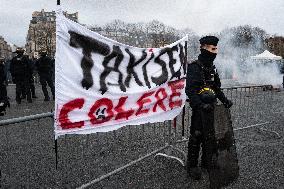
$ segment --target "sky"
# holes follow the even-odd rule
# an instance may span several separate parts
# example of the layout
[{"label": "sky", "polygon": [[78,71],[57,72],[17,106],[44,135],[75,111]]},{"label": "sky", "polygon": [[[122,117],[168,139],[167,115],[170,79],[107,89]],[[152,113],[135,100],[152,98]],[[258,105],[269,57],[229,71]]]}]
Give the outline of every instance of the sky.
[{"label": "sky", "polygon": [[[72,13],[79,12],[79,22],[88,25],[102,25],[115,19],[119,19],[128,22],[148,22],[154,19],[158,20],[177,29],[189,28],[199,35],[203,35],[218,32],[225,28],[247,24],[264,29],[268,34],[275,35],[273,34],[284,36],[284,0],[61,0],[61,5],[62,9]],[[15,44],[19,46],[24,46],[29,24],[33,11],[39,11],[43,9],[50,11],[57,9],[56,0],[0,0],[0,36],[4,37],[7,42]]]}]

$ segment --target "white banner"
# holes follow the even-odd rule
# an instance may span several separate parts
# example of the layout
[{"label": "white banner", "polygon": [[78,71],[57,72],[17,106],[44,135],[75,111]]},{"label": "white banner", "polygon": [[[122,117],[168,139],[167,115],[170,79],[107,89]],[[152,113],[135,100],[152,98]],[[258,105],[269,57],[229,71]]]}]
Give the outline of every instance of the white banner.
[{"label": "white banner", "polygon": [[122,44],[102,36],[66,18],[61,11],[58,11],[56,21],[56,43],[55,102],[55,137],[66,134],[83,134],[112,131],[126,125],[137,125],[147,123],[162,122],[166,120],[171,120],[179,114],[185,103],[186,98],[185,91],[185,62],[187,42],[187,37],[165,47],[159,48],[138,48]]}]

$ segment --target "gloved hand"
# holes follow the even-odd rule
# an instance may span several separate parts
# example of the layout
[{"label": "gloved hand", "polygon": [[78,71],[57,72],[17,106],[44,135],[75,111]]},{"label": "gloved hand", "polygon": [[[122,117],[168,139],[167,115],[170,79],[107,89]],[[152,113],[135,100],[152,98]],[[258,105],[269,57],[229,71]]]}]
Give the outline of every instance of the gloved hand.
[{"label": "gloved hand", "polygon": [[15,85],[16,81],[15,77],[12,77],[12,81]]},{"label": "gloved hand", "polygon": [[226,108],[230,108],[233,104],[231,100],[227,100],[224,104],[224,105]]},{"label": "gloved hand", "polygon": [[201,107],[204,111],[209,112],[213,110],[214,109],[213,105],[209,104],[202,104]]},{"label": "gloved hand", "polygon": [[10,107],[10,104],[8,100],[3,100],[5,101],[1,101],[0,104],[0,116],[4,116],[6,112],[6,107]]}]

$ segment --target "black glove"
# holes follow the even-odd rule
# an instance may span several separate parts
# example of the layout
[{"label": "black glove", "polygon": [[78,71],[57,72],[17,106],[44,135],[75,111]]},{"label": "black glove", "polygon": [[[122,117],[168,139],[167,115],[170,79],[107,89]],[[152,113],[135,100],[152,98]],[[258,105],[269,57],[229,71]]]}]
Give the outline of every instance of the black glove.
[{"label": "black glove", "polygon": [[12,81],[15,85],[16,81],[15,77],[12,77]]},{"label": "black glove", "polygon": [[230,108],[233,104],[231,100],[227,100],[224,104],[224,105],[226,108]]},{"label": "black glove", "polygon": [[1,101],[0,104],[0,116],[4,116],[6,112],[6,108],[11,106],[10,105],[10,104],[8,100],[3,100],[5,101]]},{"label": "black glove", "polygon": [[202,110],[207,111],[205,112],[209,112],[213,110],[214,109],[213,105],[209,104],[202,104],[201,106]]}]

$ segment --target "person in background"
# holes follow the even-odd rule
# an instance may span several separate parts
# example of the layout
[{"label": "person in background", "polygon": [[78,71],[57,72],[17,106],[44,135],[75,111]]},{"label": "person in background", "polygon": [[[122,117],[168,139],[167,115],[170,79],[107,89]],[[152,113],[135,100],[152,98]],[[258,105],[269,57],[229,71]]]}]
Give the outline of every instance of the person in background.
[{"label": "person in background", "polygon": [[35,61],[36,61],[33,57],[29,62],[31,66],[32,72],[31,78],[29,79],[31,92],[32,96],[32,98],[37,98],[35,91],[35,86],[34,81],[35,83],[34,78],[35,63]]},{"label": "person in background", "polygon": [[16,101],[19,105],[21,102],[21,95],[24,94],[27,99],[28,103],[32,103],[32,100],[30,86],[30,81],[29,81],[32,75],[32,69],[27,56],[24,56],[24,49],[22,48],[17,48],[15,53],[18,54],[11,60],[10,69],[10,74],[11,72],[13,82],[16,84]]},{"label": "person in background", "polygon": [[217,44],[219,40],[216,36],[206,36],[200,39],[200,50],[201,52],[198,59],[189,64],[187,69],[186,90],[185,90],[188,97],[192,111],[190,134],[188,145],[188,155],[187,170],[191,178],[198,180],[201,178],[201,170],[198,166],[198,162],[200,150],[202,146],[201,168],[202,167],[208,170],[213,166],[213,155],[216,151],[216,145],[214,123],[214,108],[218,99],[228,108],[232,107],[232,102],[226,98],[221,89],[221,82],[217,71],[213,63],[218,51]]},{"label": "person in background", "polygon": [[[26,56],[28,58],[31,70],[30,79],[29,77],[30,90],[32,97],[33,98],[37,98],[36,94],[35,96],[35,92],[34,77],[34,62],[31,58],[30,60],[27,55],[23,55]],[[22,90],[21,99],[25,99],[26,97],[26,91],[24,90]]]},{"label": "person in background", "polygon": [[6,115],[5,114],[7,106],[8,107],[10,107],[9,98],[8,100],[7,91],[7,77],[6,79],[7,74],[5,70],[5,59],[2,57],[0,57],[0,116]]},{"label": "person in background", "polygon": [[36,61],[35,66],[40,78],[40,82],[42,86],[42,90],[44,95],[45,96],[44,101],[49,101],[50,99],[47,88],[47,84],[50,87],[52,95],[53,95],[53,101],[55,98],[55,89],[53,81],[53,75],[52,77],[53,71],[53,62],[51,58],[47,56],[47,52],[44,50],[43,49],[40,53],[40,58]]}]

